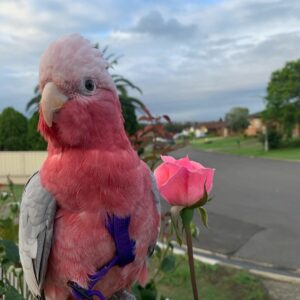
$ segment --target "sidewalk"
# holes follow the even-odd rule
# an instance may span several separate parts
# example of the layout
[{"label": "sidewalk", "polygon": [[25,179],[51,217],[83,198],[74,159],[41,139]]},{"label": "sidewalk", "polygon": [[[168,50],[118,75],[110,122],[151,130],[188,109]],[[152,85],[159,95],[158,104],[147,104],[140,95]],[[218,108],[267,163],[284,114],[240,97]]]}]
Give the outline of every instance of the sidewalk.
[{"label": "sidewalk", "polygon": [[267,289],[272,300],[300,300],[300,285],[290,283],[271,280],[263,280],[263,282],[266,288]]}]

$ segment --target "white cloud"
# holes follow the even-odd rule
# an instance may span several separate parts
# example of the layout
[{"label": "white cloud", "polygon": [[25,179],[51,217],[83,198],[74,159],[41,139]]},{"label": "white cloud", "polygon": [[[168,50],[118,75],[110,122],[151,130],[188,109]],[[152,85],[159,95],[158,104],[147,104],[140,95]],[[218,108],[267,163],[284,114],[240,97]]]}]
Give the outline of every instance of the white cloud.
[{"label": "white cloud", "polygon": [[206,120],[220,117],[233,106],[238,105],[248,106],[252,112],[263,107],[262,97],[271,72],[283,66],[286,61],[300,58],[300,2],[296,0],[239,0],[217,1],[212,4],[199,5],[196,1],[167,1],[113,1],[48,1],[1,1],[0,3],[0,83],[1,95],[0,110],[9,105],[16,105],[19,109],[24,110],[26,102],[30,97],[36,83],[39,57],[50,41],[61,35],[73,32],[80,32],[94,42],[99,41],[101,45],[109,44],[112,52],[124,55],[115,71],[127,77],[143,89],[144,93],[142,97],[155,113],[167,113],[178,119],[188,118]]}]

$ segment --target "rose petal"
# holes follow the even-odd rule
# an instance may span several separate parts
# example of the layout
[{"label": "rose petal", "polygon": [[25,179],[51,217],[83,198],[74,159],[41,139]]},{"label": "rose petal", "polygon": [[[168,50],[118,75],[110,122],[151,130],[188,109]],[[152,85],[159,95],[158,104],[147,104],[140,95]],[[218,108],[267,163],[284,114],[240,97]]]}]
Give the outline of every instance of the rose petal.
[{"label": "rose petal", "polygon": [[195,161],[190,161],[190,164],[194,170],[195,169],[205,168],[203,165]]},{"label": "rose petal", "polygon": [[196,170],[203,168],[205,168],[204,166],[197,162],[191,161],[188,156],[185,157],[176,161],[178,165],[179,165],[186,168],[191,171]]},{"label": "rose petal", "polygon": [[154,175],[156,179],[158,187],[160,187],[163,185],[172,177],[179,171],[180,167],[173,163],[163,163],[154,171]]},{"label": "rose petal", "polygon": [[206,175],[201,172],[189,172],[188,183],[188,190],[187,195],[189,206],[193,205],[195,203],[201,199],[204,195],[204,184],[206,180]]},{"label": "rose petal", "polygon": [[163,161],[169,163],[176,163],[176,159],[174,157],[170,156],[165,156],[161,155],[162,162]]},{"label": "rose petal", "polygon": [[209,194],[211,192],[213,185],[213,181],[215,170],[215,169],[210,168],[207,168],[203,169],[203,170],[206,176],[206,180],[205,184],[207,193]]},{"label": "rose petal", "polygon": [[164,199],[171,205],[187,206],[188,205],[187,196],[187,188],[188,176],[188,172],[185,168],[181,168],[172,178],[162,186],[159,189],[160,192]]},{"label": "rose petal", "polygon": [[157,184],[158,188],[159,187],[163,185],[164,185],[169,178],[169,173],[168,168],[164,165],[166,164],[161,164],[154,170],[154,174]]}]

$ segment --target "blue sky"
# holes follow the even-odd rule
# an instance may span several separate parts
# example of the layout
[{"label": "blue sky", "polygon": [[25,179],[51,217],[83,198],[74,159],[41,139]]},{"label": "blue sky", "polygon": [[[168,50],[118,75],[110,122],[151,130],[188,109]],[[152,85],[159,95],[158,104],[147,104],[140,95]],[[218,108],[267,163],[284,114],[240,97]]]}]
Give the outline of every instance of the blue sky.
[{"label": "blue sky", "polygon": [[114,1],[104,0],[74,1],[0,0],[0,7],[0,111],[7,106],[12,106],[25,113],[25,105],[32,96],[38,77],[38,68],[40,56],[50,42],[63,35],[76,32],[101,45],[109,45],[111,52],[123,55],[119,64],[113,72],[122,74],[144,90],[141,98],[155,114],[169,114],[173,120],[207,121],[220,118],[234,106],[247,106],[252,113],[262,109],[266,86],[272,71],[281,67],[288,61],[300,58],[300,0],[210,0],[188,1],[173,0],[167,1],[134,0],[124,1],[120,0]]}]

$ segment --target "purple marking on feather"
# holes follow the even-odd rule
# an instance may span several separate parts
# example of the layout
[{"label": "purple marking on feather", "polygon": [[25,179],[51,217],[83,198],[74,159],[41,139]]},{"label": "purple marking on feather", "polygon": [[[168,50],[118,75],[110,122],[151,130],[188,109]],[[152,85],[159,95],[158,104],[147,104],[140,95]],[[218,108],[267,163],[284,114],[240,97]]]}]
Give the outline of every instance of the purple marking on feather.
[{"label": "purple marking on feather", "polygon": [[106,300],[106,299],[101,292],[96,290],[92,290],[96,283],[104,277],[108,272],[111,268],[117,265],[121,267],[126,265],[134,261],[135,257],[134,251],[136,242],[130,239],[129,234],[130,216],[125,218],[119,218],[114,215],[110,216],[108,214],[107,222],[106,226],[113,239],[115,243],[116,249],[116,256],[112,260],[102,267],[93,275],[88,275],[89,279],[88,289],[83,288],[74,282],[69,282],[68,284],[72,289],[72,293],[75,299],[80,300],[85,300],[88,296],[91,300],[93,296],[97,297],[101,300]]},{"label": "purple marking on feather", "polygon": [[101,300],[106,300],[106,299],[103,294],[99,291],[95,290],[90,290],[88,293],[90,297],[95,296],[97,297]]},{"label": "purple marking on feather", "polygon": [[108,217],[107,228],[110,233],[115,241],[117,256],[119,257],[118,266],[124,266],[134,261],[135,257],[135,252],[134,254],[135,246],[135,241],[130,239],[129,232],[130,216],[124,218],[120,218],[114,215]]},{"label": "purple marking on feather", "polygon": [[83,298],[83,296],[78,292],[74,289],[72,289],[72,293],[73,297],[77,300],[82,300]]},{"label": "purple marking on feather", "polygon": [[72,293],[73,297],[77,300],[85,300],[87,299],[92,300],[94,295],[95,296],[97,297],[101,300],[106,300],[106,299],[103,294],[99,291],[90,289],[85,289],[81,287],[81,286],[74,282],[73,281],[71,285],[70,285],[72,289]]},{"label": "purple marking on feather", "polygon": [[88,276],[90,280],[89,285],[89,289],[92,289],[98,281],[102,279],[107,273],[111,268],[117,264],[119,259],[118,256],[115,256],[111,261],[104,266],[100,268],[97,272],[92,275],[88,275]]},{"label": "purple marking on feather", "polygon": [[71,286],[71,291],[73,296],[76,300],[80,300],[84,299],[84,295],[86,294],[86,290],[80,286],[80,285],[73,281],[68,281],[67,284],[70,288]]}]

